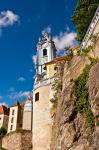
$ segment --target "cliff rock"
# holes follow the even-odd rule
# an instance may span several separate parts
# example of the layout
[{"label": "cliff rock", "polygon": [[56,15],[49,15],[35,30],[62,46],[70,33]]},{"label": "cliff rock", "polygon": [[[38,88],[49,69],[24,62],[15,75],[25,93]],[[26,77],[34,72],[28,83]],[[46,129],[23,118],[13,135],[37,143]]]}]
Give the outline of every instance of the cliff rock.
[{"label": "cliff rock", "polygon": [[86,85],[88,89],[89,96],[88,99],[90,106],[92,112],[95,119],[95,125],[93,129],[90,129],[88,126],[85,116],[81,113],[80,113],[75,110],[75,97],[72,93],[72,89],[75,79],[77,79],[79,77],[86,65],[91,63],[89,58],[88,57],[84,57],[76,56],[71,60],[72,61],[66,62],[64,69],[63,77],[62,81],[63,80],[62,90],[60,95],[56,112],[53,119],[54,120],[53,127],[53,132],[52,139],[51,150],[98,150],[99,148],[99,119],[99,92],[99,63],[98,63],[92,67],[91,68],[89,73],[89,77],[87,82]]}]

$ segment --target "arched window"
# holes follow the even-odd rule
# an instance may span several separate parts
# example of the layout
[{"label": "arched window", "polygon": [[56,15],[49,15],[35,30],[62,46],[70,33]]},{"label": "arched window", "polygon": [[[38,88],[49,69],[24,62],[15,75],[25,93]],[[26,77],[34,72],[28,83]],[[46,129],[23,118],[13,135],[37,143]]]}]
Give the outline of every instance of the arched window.
[{"label": "arched window", "polygon": [[43,56],[47,56],[47,49],[43,49]]}]

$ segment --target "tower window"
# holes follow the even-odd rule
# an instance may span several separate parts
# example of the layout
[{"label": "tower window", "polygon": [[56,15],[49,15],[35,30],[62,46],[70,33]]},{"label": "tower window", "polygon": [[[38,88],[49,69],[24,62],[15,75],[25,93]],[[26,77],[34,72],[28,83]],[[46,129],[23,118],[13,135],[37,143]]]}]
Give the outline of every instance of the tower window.
[{"label": "tower window", "polygon": [[12,115],[14,115],[15,110],[12,110]]},{"label": "tower window", "polygon": [[11,121],[12,124],[14,119],[14,118],[12,116]]},{"label": "tower window", "polygon": [[35,102],[39,100],[39,93],[38,91],[35,95]]},{"label": "tower window", "polygon": [[43,56],[46,56],[47,54],[47,49],[43,49]]}]

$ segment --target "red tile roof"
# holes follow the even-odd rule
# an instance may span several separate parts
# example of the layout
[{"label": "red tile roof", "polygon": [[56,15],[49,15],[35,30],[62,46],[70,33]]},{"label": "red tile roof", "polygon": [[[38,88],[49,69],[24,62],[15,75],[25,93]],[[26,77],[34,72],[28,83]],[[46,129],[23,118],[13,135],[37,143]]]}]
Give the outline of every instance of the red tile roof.
[{"label": "red tile roof", "polygon": [[9,115],[9,108],[5,107],[7,106],[1,105],[0,108],[0,114]]},{"label": "red tile roof", "polygon": [[49,62],[48,61],[45,65],[53,64],[54,63],[58,63],[56,62],[61,61],[70,60],[70,57],[68,56],[60,56],[62,57],[58,57]]}]

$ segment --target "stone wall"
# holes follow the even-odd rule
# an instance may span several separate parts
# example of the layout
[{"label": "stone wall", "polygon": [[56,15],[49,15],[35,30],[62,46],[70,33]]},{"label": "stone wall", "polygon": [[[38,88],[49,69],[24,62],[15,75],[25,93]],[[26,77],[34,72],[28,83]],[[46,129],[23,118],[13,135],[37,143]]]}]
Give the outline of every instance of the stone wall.
[{"label": "stone wall", "polygon": [[[89,57],[85,56],[75,56],[70,62],[66,62],[64,69],[63,82],[63,86],[60,98],[54,118],[53,128],[52,133],[52,137],[51,150],[98,150],[99,148],[99,100],[99,63],[98,63],[92,67],[89,74],[89,79],[87,84],[86,82],[86,86],[88,83],[89,96],[88,100],[90,104],[91,110],[95,119],[95,125],[92,131],[90,128],[89,130],[87,122],[83,114],[76,111],[75,108],[75,97],[72,93],[72,89],[75,79],[77,79],[82,72],[85,67],[86,64],[90,64],[90,60]],[[98,39],[93,50],[94,54],[95,52],[95,57],[93,58],[99,57],[98,51],[99,45],[99,41]]]},{"label": "stone wall", "polygon": [[[78,116],[76,116],[74,106],[74,100],[75,100],[72,96],[71,98],[72,86],[72,82],[80,75],[86,64],[90,64],[90,60],[86,57],[75,56],[70,62],[66,62],[64,69],[63,82],[63,86],[60,98],[60,101],[58,101],[58,104],[56,112],[54,119],[53,129],[52,134],[53,132],[52,139],[51,150],[75,150],[73,149],[69,149],[72,147],[76,140],[76,136],[79,136],[78,130],[76,126],[79,125],[78,128],[81,128],[81,132],[85,131],[84,130],[85,125],[85,120],[82,115],[78,114]],[[82,124],[84,127],[81,127]]]},{"label": "stone wall", "polygon": [[31,132],[27,131],[23,131],[21,132],[17,132],[19,133],[14,132],[9,134],[3,138],[2,143],[2,147],[8,150],[31,150],[32,148],[32,141],[31,143],[32,139],[32,135]]}]

